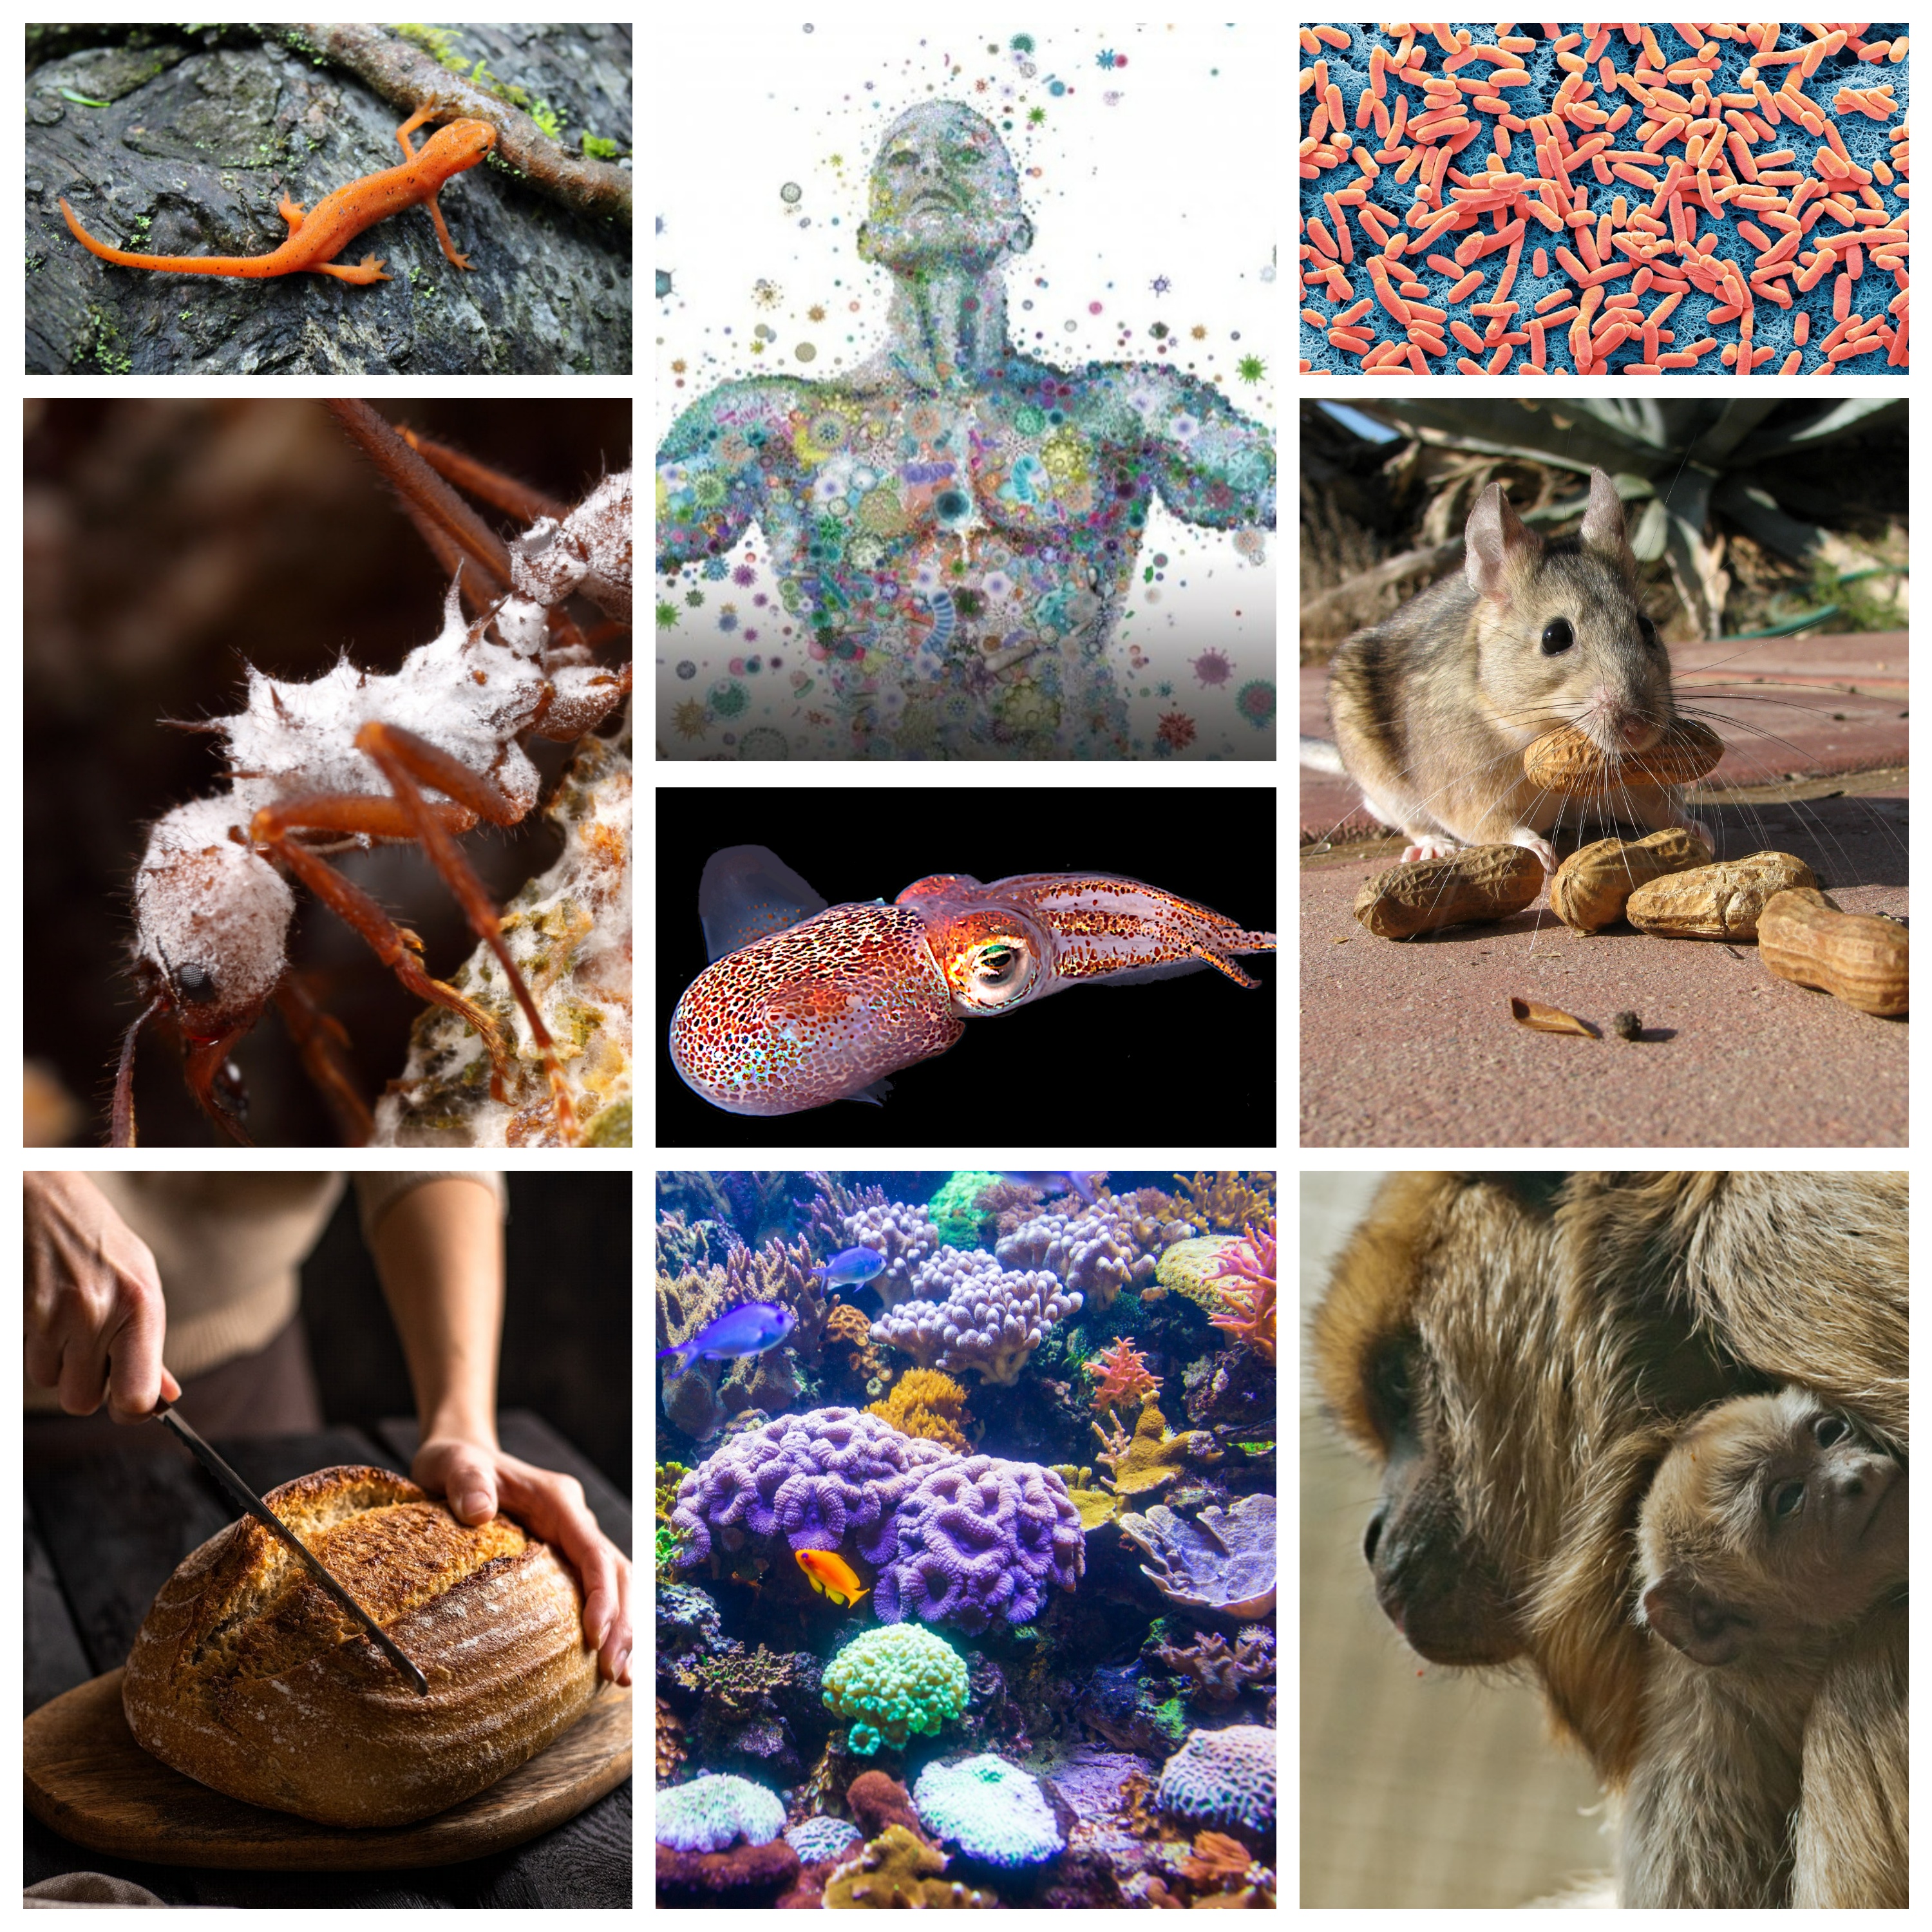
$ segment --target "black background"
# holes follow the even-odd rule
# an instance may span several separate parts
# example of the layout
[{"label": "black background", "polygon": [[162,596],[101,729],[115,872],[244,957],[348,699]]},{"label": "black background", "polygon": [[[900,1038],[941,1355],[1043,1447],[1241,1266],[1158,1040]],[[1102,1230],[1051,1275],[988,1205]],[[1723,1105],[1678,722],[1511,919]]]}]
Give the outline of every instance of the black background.
[{"label": "black background", "polygon": [[1139,985],[1076,986],[1003,1016],[968,1020],[964,1036],[946,1053],[897,1072],[883,1106],[844,1101],[800,1114],[760,1118],[726,1113],[699,1098],[677,1076],[665,1044],[676,1000],[707,962],[698,913],[698,882],[710,855],[732,844],[766,844],[832,904],[893,899],[914,880],[938,873],[966,873],[986,882],[1024,872],[1098,871],[1122,874],[1194,899],[1252,929],[1272,929],[1276,916],[1275,800],[1272,789],[1030,790],[1002,776],[946,790],[761,788],[661,793],[658,815],[658,1144],[668,1148],[932,1147],[1270,1148],[1276,1144],[1274,957],[1250,955],[1239,962],[1261,986],[1246,991],[1210,969]]}]

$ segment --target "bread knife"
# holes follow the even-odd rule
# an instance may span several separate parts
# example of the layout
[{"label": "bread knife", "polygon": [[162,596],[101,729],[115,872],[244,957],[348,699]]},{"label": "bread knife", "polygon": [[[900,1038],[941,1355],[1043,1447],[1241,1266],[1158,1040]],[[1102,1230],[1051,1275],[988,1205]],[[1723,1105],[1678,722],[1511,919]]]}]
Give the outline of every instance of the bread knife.
[{"label": "bread knife", "polygon": [[272,1533],[296,1556],[328,1594],[353,1618],[421,1696],[429,1694],[424,1675],[334,1576],[204,1439],[164,1400],[158,1403],[152,1417],[168,1426],[233,1502]]}]

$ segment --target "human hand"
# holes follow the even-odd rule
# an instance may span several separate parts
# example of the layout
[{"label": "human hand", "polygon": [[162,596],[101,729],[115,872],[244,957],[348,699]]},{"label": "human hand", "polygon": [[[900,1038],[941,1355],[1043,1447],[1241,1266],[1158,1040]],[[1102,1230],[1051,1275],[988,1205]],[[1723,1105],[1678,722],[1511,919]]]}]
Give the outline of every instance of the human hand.
[{"label": "human hand", "polygon": [[600,1673],[615,1683],[628,1684],[633,1642],[631,1564],[602,1532],[585,1503],[582,1486],[574,1478],[526,1463],[490,1444],[457,1436],[437,1436],[423,1442],[412,1464],[411,1478],[429,1494],[443,1496],[458,1520],[472,1526],[487,1522],[500,1507],[537,1537],[554,1545],[574,1568],[584,1592],[584,1627],[586,1642],[598,1648]]},{"label": "human hand", "polygon": [[125,1225],[93,1183],[81,1173],[29,1171],[25,1176],[25,1349],[27,1372],[38,1386],[58,1388],[62,1408],[76,1416],[92,1413],[106,1396],[112,1420],[124,1424],[146,1420],[159,1400],[178,1399],[181,1387],[162,1364],[166,1314],[158,1270],[151,1250]]}]

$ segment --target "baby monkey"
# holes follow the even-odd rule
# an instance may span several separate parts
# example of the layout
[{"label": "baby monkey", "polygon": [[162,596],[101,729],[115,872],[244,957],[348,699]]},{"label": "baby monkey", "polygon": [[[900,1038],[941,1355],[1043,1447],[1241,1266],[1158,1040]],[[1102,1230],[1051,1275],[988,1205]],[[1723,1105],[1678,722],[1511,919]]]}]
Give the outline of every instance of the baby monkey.
[{"label": "baby monkey", "polygon": [[1903,1461],[1808,1390],[1793,1386],[1773,1395],[1738,1398],[1705,1412],[1676,1437],[1643,1501],[1638,1530],[1641,1623],[1658,1637],[1647,1688],[1642,1755],[1625,1795],[1619,1904],[1627,1906],[1780,1906],[1791,1903],[1795,1828],[1802,1791],[1808,1813],[1822,1797],[1803,1789],[1804,1735],[1813,1702],[1840,1642],[1871,1615],[1903,1604],[1908,1570],[1907,1475]]}]

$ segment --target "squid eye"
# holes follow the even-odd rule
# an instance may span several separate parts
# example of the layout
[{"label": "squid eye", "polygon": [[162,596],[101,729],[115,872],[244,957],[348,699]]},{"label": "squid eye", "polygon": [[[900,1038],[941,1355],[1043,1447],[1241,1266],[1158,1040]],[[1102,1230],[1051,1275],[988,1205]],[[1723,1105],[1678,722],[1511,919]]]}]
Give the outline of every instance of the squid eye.
[{"label": "squid eye", "polygon": [[982,946],[975,954],[971,969],[974,980],[983,987],[994,989],[1009,985],[1018,973],[1023,964],[1022,956],[1015,948],[1002,944]]},{"label": "squid eye", "polygon": [[988,1010],[1003,1006],[1025,997],[1036,981],[1038,962],[1034,949],[1022,939],[1000,937],[972,945],[964,953],[956,984],[959,998],[968,1005]]},{"label": "squid eye", "polygon": [[1540,649],[1544,655],[1552,656],[1562,654],[1571,648],[1574,640],[1573,628],[1568,620],[1559,617],[1551,620],[1544,629],[1540,640]]}]

